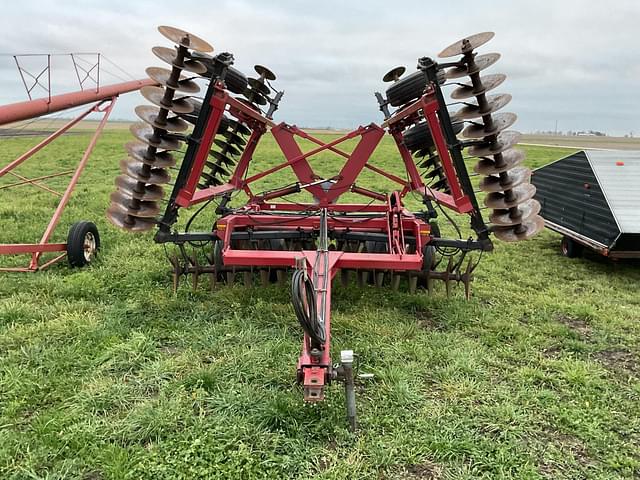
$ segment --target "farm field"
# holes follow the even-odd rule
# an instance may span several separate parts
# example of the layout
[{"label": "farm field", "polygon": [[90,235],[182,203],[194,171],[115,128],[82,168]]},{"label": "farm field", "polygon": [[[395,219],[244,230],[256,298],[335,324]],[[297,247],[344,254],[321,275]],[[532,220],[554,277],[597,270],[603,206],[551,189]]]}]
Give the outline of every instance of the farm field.
[{"label": "farm field", "polygon": [[[105,130],[54,240],[64,240],[69,224],[81,219],[96,221],[104,245],[96,263],[84,270],[70,270],[64,263],[37,274],[0,274],[0,479],[82,479],[268,478],[475,479],[482,478],[615,479],[640,477],[640,263],[611,262],[596,256],[572,260],[559,255],[559,235],[546,231],[527,243],[496,244],[495,252],[485,255],[476,271],[471,300],[466,302],[460,285],[449,299],[439,283],[433,296],[351,285],[333,290],[333,357],[346,347],[357,352],[359,371],[375,375],[358,389],[360,431],[356,436],[347,430],[342,386],[329,387],[327,403],[306,406],[294,380],[301,335],[289,298],[288,287],[247,288],[239,283],[210,292],[206,278],[195,292],[186,280],[174,295],[164,248],[152,242],[153,233],[134,235],[118,231],[103,216],[129,133],[120,128]],[[56,199],[47,193],[27,186],[0,192],[0,242],[37,241]],[[33,177],[74,165],[89,135],[64,136],[19,171]],[[571,153],[571,149],[526,146],[528,166],[538,166]],[[39,140],[35,138],[0,139],[0,166]],[[276,142],[266,137],[253,161],[264,167],[278,162]],[[373,159],[381,166],[394,162],[394,146],[388,137]],[[26,264],[27,258],[0,258],[3,266]],[[200,229],[210,227],[213,217],[199,216]],[[336,168],[326,156],[321,171]],[[290,181],[283,172],[282,182],[265,183],[265,188]],[[63,182],[54,178],[46,184],[54,188]],[[418,208],[418,200],[409,198],[409,206]],[[13,180],[1,178],[0,187]]]}]

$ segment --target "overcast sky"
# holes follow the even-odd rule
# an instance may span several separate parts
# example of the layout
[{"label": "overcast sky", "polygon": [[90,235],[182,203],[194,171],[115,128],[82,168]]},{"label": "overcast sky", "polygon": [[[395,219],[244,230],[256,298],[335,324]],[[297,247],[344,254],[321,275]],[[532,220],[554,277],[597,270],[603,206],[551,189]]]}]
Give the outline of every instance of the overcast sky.
[{"label": "overcast sky", "polygon": [[[354,127],[382,119],[372,92],[386,88],[380,77],[393,66],[404,65],[413,72],[418,56],[435,56],[443,47],[467,35],[491,29],[497,36],[479,52],[500,52],[504,57],[489,71],[507,73],[508,79],[496,92],[510,92],[515,98],[507,109],[520,115],[516,127],[522,131],[554,130],[557,121],[559,130],[601,130],[611,134],[640,133],[640,48],[639,44],[640,2],[636,0],[440,1],[259,1],[121,0],[72,2],[23,0],[3,3],[0,33],[0,54],[100,52],[135,77],[144,77],[144,67],[163,64],[149,51],[153,45],[169,45],[155,28],[163,23],[185,29],[209,41],[217,51],[232,51],[238,68],[251,75],[254,63],[265,64],[279,76],[275,85],[286,92],[276,119],[303,126]],[[0,104],[27,98],[12,57],[0,56]],[[54,94],[73,90],[73,67],[68,57],[53,57]],[[133,118],[133,106],[144,102],[137,92],[121,97],[114,118]],[[103,83],[121,81],[107,72],[125,75],[110,64],[104,64]],[[31,58],[27,66],[36,71],[40,59]]]}]

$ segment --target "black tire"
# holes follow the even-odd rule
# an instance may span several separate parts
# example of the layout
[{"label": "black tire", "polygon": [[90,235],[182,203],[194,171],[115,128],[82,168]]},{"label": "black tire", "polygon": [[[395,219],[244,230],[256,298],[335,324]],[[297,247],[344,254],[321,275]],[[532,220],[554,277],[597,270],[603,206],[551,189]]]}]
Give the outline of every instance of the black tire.
[{"label": "black tire", "polygon": [[[425,73],[421,71],[416,71],[391,85],[386,92],[387,99],[391,106],[398,107],[406,104],[421,97],[427,85],[427,78]],[[441,85],[446,82],[446,76],[443,70],[438,71],[438,81]]]},{"label": "black tire", "polygon": [[417,71],[404,77],[393,84],[386,90],[386,96],[390,105],[396,107],[401,106],[411,101],[419,98],[423,93],[427,84],[427,78],[425,73],[421,71]]},{"label": "black tire", "polygon": [[[403,135],[405,146],[412,152],[425,148],[430,148],[434,146],[433,139],[428,128],[426,121],[422,121],[406,130]],[[463,130],[463,123],[455,123],[452,124],[454,132],[457,135]]]},{"label": "black tire", "polygon": [[91,263],[97,254],[100,248],[100,238],[98,230],[96,226],[93,222],[85,221],[80,221],[73,224],[69,231],[67,239],[67,254],[68,262],[71,267],[76,267],[81,268]]},{"label": "black tire", "polygon": [[574,258],[578,257],[582,255],[584,249],[583,245],[568,237],[564,236],[561,242],[561,252],[563,256],[570,258]]}]

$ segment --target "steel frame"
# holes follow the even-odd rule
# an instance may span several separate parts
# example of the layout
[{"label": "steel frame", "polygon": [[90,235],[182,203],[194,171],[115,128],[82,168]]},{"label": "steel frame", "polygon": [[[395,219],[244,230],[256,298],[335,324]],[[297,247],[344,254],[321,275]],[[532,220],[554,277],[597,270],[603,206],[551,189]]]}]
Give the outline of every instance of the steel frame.
[{"label": "steel frame", "polygon": [[[339,269],[366,269],[398,271],[421,271],[424,267],[423,248],[433,240],[429,223],[403,208],[402,200],[409,192],[418,191],[427,199],[436,201],[459,213],[475,213],[475,197],[468,187],[468,178],[452,159],[441,121],[450,122],[448,116],[440,118],[444,104],[432,83],[422,97],[389,118],[380,126],[373,124],[362,126],[330,142],[325,142],[292,125],[274,122],[228,94],[222,82],[211,84],[203,110],[196,126],[197,136],[190,143],[165,216],[161,220],[156,242],[183,241],[193,234],[170,233],[169,228],[177,219],[177,207],[187,207],[237,191],[244,191],[250,199],[244,207],[222,215],[216,222],[213,237],[223,245],[221,259],[225,267],[253,268],[266,267],[303,269],[313,281],[317,310],[326,333],[326,342],[318,346],[305,330],[297,367],[299,383],[303,384],[305,401],[318,401],[324,398],[324,386],[337,376],[330,358],[331,321],[330,317],[331,281]],[[227,183],[197,191],[197,185],[224,113],[237,118],[253,129],[247,145]],[[409,151],[404,144],[402,130],[422,117],[426,120],[452,193],[432,191],[425,186]],[[242,249],[233,239],[245,234],[249,237],[275,228],[282,234],[307,233],[318,238],[320,245],[316,250],[287,251]],[[357,232],[386,239],[387,253],[363,253],[327,250],[327,233],[334,235],[346,232]],[[386,130],[394,139],[408,177],[404,179],[367,163]],[[249,165],[259,140],[269,129],[285,158],[284,162],[247,177]],[[346,160],[339,173],[328,179],[317,176],[309,161],[312,156],[325,151],[332,152]],[[251,189],[254,183],[287,167],[291,168],[298,181],[295,185],[260,193]],[[399,190],[389,194],[372,191],[355,185],[356,179],[364,168],[396,183]],[[304,189],[314,197],[315,203],[280,203],[272,201]],[[339,198],[347,191],[366,197],[370,203],[340,203]],[[317,147],[303,153],[296,141],[297,137],[313,142]],[[339,149],[341,143],[356,138],[360,138],[352,153]],[[468,241],[468,249],[484,248],[482,243]],[[405,249],[408,236],[414,239],[411,252]]]},{"label": "steel frame", "polygon": [[[0,244],[0,255],[7,255],[30,254],[31,258],[27,267],[0,267],[0,271],[33,272],[44,269],[63,259],[66,255],[67,243],[49,243],[50,239],[55,230],[64,211],[95,146],[107,122],[118,96],[114,96],[97,102],[23,154],[0,170],[0,178],[7,174],[20,178],[21,182],[3,186],[2,189],[28,184],[34,185],[60,197],[59,201],[38,243],[24,244]],[[78,164],[74,170],[66,171],[43,176],[33,179],[29,179],[17,174],[13,170],[65,133],[92,113],[101,113],[102,117],[93,134]],[[72,173],[69,183],[62,194],[37,183],[38,180],[60,176]],[[40,260],[42,253],[63,252],[41,265]]]}]

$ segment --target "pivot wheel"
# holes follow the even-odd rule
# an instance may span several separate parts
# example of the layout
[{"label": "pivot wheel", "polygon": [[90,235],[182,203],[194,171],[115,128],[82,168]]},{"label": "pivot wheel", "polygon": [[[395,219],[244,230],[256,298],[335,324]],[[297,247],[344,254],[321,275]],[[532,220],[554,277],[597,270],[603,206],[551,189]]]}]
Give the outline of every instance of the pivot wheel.
[{"label": "pivot wheel", "polygon": [[100,239],[97,227],[93,222],[81,221],[73,224],[69,231],[67,239],[67,255],[68,261],[71,267],[84,267],[94,260],[100,247]]},{"label": "pivot wheel", "polygon": [[561,251],[562,255],[569,258],[573,258],[578,257],[582,254],[584,246],[580,244],[574,240],[564,235],[561,242]]}]

